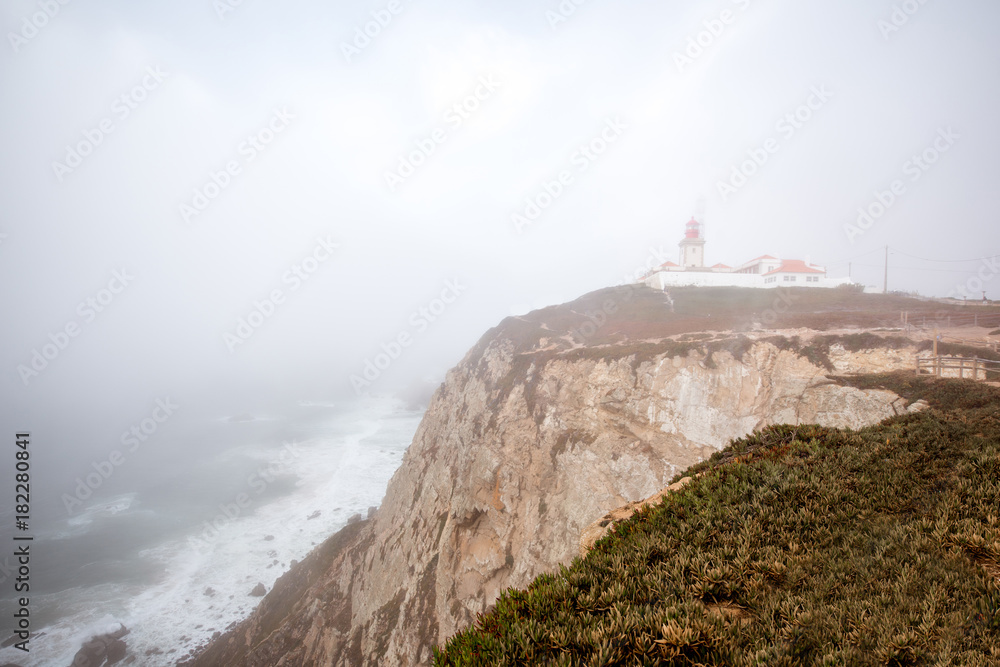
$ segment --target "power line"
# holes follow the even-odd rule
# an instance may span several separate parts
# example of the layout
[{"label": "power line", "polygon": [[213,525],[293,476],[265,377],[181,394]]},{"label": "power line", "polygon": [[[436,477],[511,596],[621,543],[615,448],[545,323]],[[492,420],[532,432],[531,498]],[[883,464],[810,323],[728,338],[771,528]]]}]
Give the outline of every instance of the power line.
[{"label": "power line", "polygon": [[[890,247],[889,249],[891,254],[897,254],[927,262],[952,263],[965,263],[996,259],[997,255],[961,260],[954,260],[948,259],[944,260],[925,258],[900,251]],[[884,248],[876,248],[869,251],[840,261],[830,262],[826,264],[829,267],[852,263],[857,259],[877,252],[884,251]],[[867,264],[857,263],[856,266],[877,266]],[[890,268],[911,268],[909,267],[894,267],[890,266]],[[936,269],[920,269],[931,271]],[[966,272],[964,271],[953,271],[956,272]]]},{"label": "power line", "polygon": [[897,250],[890,248],[892,252],[924,261],[932,262],[951,263],[958,263],[980,261],[994,259],[998,256],[997,255],[961,260],[945,260],[924,258]]},{"label": "power line", "polygon": [[[908,270],[932,272],[941,272],[954,273],[969,274],[970,270],[937,269],[922,267],[909,267],[889,265],[890,269]],[[861,263],[854,263],[855,266],[874,268],[883,268],[882,264],[877,265]]]},{"label": "power line", "polygon": [[840,261],[828,263],[827,266],[835,266],[851,262],[855,259],[871,254],[875,252],[883,250],[882,248],[876,248],[874,250],[851,257]]}]

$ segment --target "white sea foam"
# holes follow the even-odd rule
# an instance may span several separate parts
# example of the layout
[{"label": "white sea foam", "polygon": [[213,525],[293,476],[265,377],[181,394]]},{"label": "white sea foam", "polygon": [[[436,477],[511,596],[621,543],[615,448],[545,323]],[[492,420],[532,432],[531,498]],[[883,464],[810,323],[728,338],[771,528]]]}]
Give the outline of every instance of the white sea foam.
[{"label": "white sea foam", "polygon": [[79,514],[75,514],[66,519],[65,523],[45,530],[38,531],[36,536],[58,540],[78,536],[90,530],[97,521],[110,518],[127,513],[141,511],[137,493],[133,492],[119,495],[93,503],[79,510]]},{"label": "white sea foam", "polygon": [[[84,640],[124,623],[131,631],[126,640],[138,663],[150,667],[171,666],[188,653],[252,612],[261,599],[248,594],[260,582],[270,591],[276,579],[289,568],[292,560],[302,560],[312,549],[346,524],[350,517],[380,503],[391,475],[397,468],[419,422],[420,413],[400,411],[397,402],[369,401],[351,412],[335,414],[327,427],[342,435],[323,437],[324,425],[312,429],[317,435],[293,446],[295,454],[279,444],[241,446],[202,464],[213,467],[234,454],[260,462],[263,467],[295,479],[295,491],[282,495],[257,494],[254,485],[241,490],[250,502],[232,519],[217,508],[207,508],[205,518],[215,521],[191,526],[188,534],[142,551],[138,558],[165,574],[153,585],[106,586],[60,592],[60,606],[71,613],[45,630],[46,635],[33,642],[31,655],[10,648],[0,651],[0,663],[12,661],[27,667],[66,667]],[[136,511],[140,498],[128,493],[90,507],[74,520],[73,529],[84,529],[92,523]],[[235,492],[230,507],[238,501]]]}]

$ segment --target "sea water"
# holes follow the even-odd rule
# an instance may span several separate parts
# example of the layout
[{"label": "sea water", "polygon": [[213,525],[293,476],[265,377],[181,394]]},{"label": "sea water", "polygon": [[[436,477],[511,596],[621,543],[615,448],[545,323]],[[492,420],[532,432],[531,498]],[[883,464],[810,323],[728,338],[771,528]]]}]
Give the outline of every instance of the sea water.
[{"label": "sea water", "polygon": [[[29,654],[11,647],[0,650],[0,664],[11,662],[27,667],[68,667],[81,645],[91,637],[126,626],[131,632],[124,638],[137,664],[154,667],[171,665],[251,613],[261,599],[249,594],[259,582],[269,591],[277,578],[355,516],[381,503],[388,481],[399,466],[423,414],[390,397],[340,404],[304,401],[268,415],[219,416],[186,430],[184,438],[206,438],[204,447],[186,447],[183,464],[168,465],[169,457],[136,480],[135,489],[111,495],[96,494],[70,514],[37,529],[32,548],[32,637]],[[14,603],[8,599],[1,602],[3,617],[10,619]]]}]

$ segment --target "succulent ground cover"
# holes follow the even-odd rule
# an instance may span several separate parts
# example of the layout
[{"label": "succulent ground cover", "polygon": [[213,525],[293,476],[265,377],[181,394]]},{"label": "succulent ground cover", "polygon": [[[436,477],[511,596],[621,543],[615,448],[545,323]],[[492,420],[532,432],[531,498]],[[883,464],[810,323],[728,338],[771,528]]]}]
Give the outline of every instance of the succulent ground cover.
[{"label": "succulent ground cover", "polygon": [[861,388],[889,388],[911,401],[924,398],[932,408],[858,430],[786,425],[768,427],[738,441],[682,474],[709,471],[682,489],[618,525],[584,558],[535,580],[524,590],[505,590],[492,610],[435,652],[435,665],[1000,665],[1000,390],[972,381],[929,379],[901,373],[834,379]]}]

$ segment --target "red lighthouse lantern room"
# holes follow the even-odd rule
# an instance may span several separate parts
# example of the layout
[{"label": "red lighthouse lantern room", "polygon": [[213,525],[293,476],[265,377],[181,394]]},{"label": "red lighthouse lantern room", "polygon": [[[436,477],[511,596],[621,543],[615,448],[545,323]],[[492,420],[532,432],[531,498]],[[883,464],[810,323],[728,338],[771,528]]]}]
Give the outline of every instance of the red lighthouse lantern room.
[{"label": "red lighthouse lantern room", "polygon": [[700,223],[693,218],[686,224],[686,230],[685,237],[691,239],[695,239],[700,237]]}]

